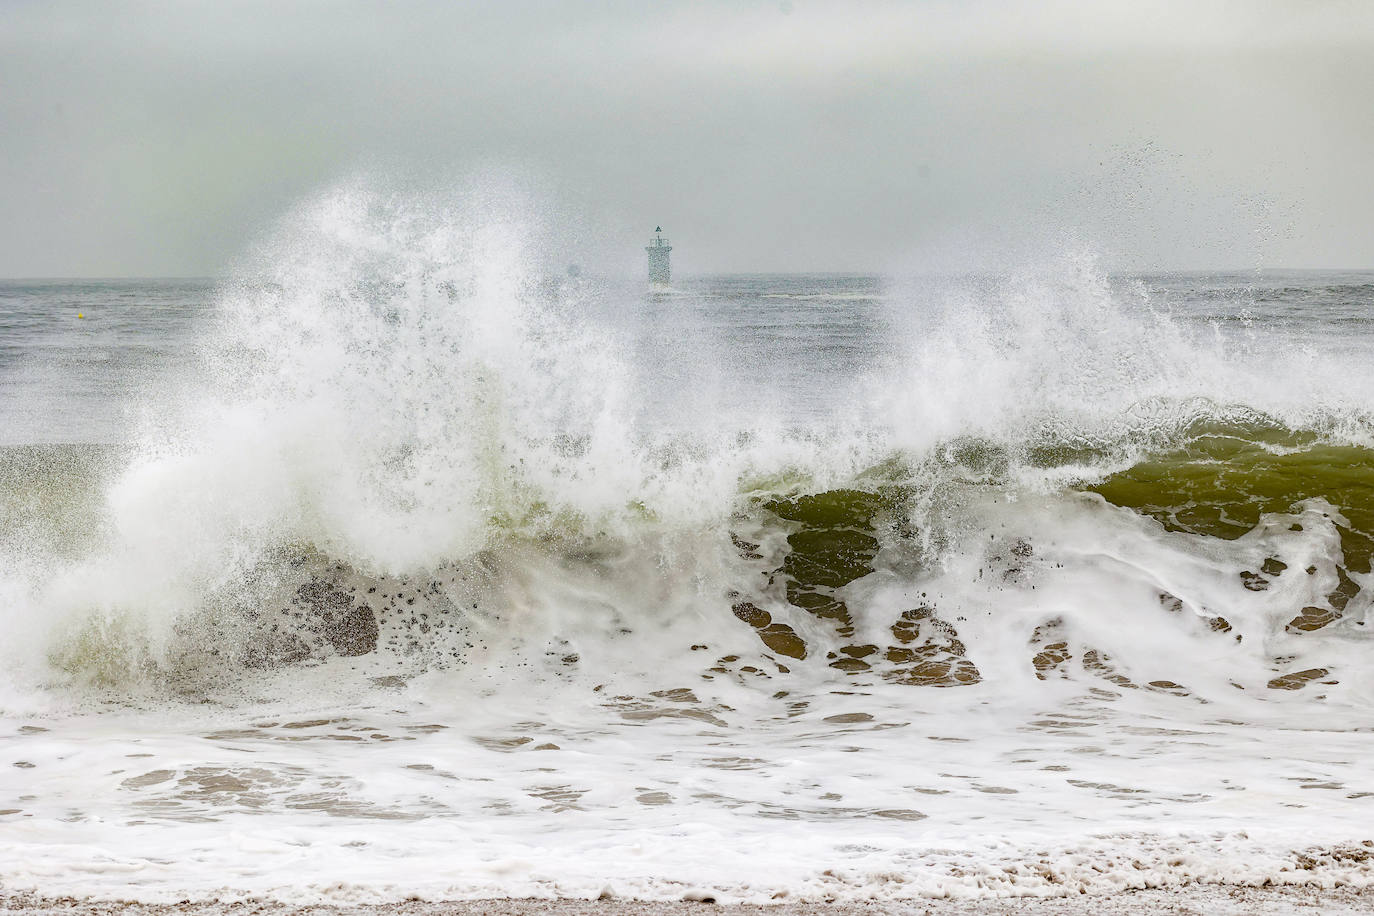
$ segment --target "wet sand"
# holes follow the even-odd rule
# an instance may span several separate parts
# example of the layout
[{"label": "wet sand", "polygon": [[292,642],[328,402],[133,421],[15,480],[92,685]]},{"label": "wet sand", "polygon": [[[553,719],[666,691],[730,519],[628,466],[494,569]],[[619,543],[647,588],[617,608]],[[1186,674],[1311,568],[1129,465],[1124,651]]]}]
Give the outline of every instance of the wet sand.
[{"label": "wet sand", "polygon": [[324,905],[296,906],[267,902],[142,904],[130,902],[81,900],[0,893],[0,912],[25,916],[66,913],[70,916],[183,916],[188,913],[209,916],[463,916],[717,916],[878,916],[882,914],[911,914],[915,916],[953,916],[957,914],[1028,914],[1034,916],[1123,916],[1127,914],[1160,913],[1188,916],[1269,916],[1296,913],[1325,914],[1374,913],[1374,888],[1326,888],[1302,886],[1250,887],[1196,885],[1170,889],[1131,891],[1113,895],[1048,898],[1013,898],[972,901],[919,900],[902,902],[777,904],[767,906],[674,901],[502,899],[347,906]]}]

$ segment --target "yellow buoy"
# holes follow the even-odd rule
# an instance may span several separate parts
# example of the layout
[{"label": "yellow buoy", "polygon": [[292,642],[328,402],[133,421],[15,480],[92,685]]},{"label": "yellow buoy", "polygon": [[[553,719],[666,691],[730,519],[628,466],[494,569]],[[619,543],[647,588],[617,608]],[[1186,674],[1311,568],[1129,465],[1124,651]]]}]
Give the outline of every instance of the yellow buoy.
[{"label": "yellow buoy", "polygon": [[82,319],[84,318],[84,314],[82,313],[78,313],[78,319]]}]

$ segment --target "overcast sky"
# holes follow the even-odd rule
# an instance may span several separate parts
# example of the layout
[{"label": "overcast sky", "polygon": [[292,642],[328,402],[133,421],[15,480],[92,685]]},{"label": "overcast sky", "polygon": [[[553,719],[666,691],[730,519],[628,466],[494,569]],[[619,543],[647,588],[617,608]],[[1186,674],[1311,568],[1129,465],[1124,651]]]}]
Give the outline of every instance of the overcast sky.
[{"label": "overcast sky", "polygon": [[929,0],[905,3],[658,0],[537,2],[234,2],[65,3],[54,0],[0,0],[0,276],[214,275],[222,272],[300,199],[344,180],[435,182],[493,170],[527,185],[553,221],[581,225],[568,258],[605,270],[640,265],[645,237],[660,222],[673,237],[678,271],[958,269],[1077,238],[1121,268],[1374,266],[1374,4],[1365,0],[996,2]]}]

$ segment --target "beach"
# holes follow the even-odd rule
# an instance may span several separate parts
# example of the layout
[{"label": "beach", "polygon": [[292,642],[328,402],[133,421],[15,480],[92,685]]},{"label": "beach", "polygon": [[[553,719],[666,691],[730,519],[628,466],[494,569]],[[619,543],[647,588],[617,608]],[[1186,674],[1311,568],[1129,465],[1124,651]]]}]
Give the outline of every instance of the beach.
[{"label": "beach", "polygon": [[177,904],[155,905],[14,896],[0,898],[0,907],[19,916],[60,913],[76,916],[175,916],[180,913],[213,916],[423,916],[644,916],[895,916],[979,916],[997,914],[1025,914],[1031,916],[1113,916],[1117,914],[1156,913],[1177,916],[1278,916],[1291,913],[1338,914],[1374,912],[1374,893],[1351,889],[1325,889],[1296,886],[1261,888],[1199,885],[1181,889],[1136,891],[1106,896],[1003,900],[975,902],[914,901],[897,904],[810,904],[744,905],[648,901],[514,900],[510,899],[336,907],[328,906],[288,907],[259,902],[228,904]]}]

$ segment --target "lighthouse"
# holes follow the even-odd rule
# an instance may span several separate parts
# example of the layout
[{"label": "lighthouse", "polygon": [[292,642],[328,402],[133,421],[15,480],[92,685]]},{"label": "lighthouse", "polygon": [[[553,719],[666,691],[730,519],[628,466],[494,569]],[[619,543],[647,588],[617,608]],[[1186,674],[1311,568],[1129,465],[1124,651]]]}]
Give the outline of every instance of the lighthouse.
[{"label": "lighthouse", "polygon": [[670,281],[670,256],[671,246],[668,239],[663,237],[661,227],[656,227],[654,236],[645,250],[648,256],[648,270],[650,283],[654,286],[667,286]]}]

